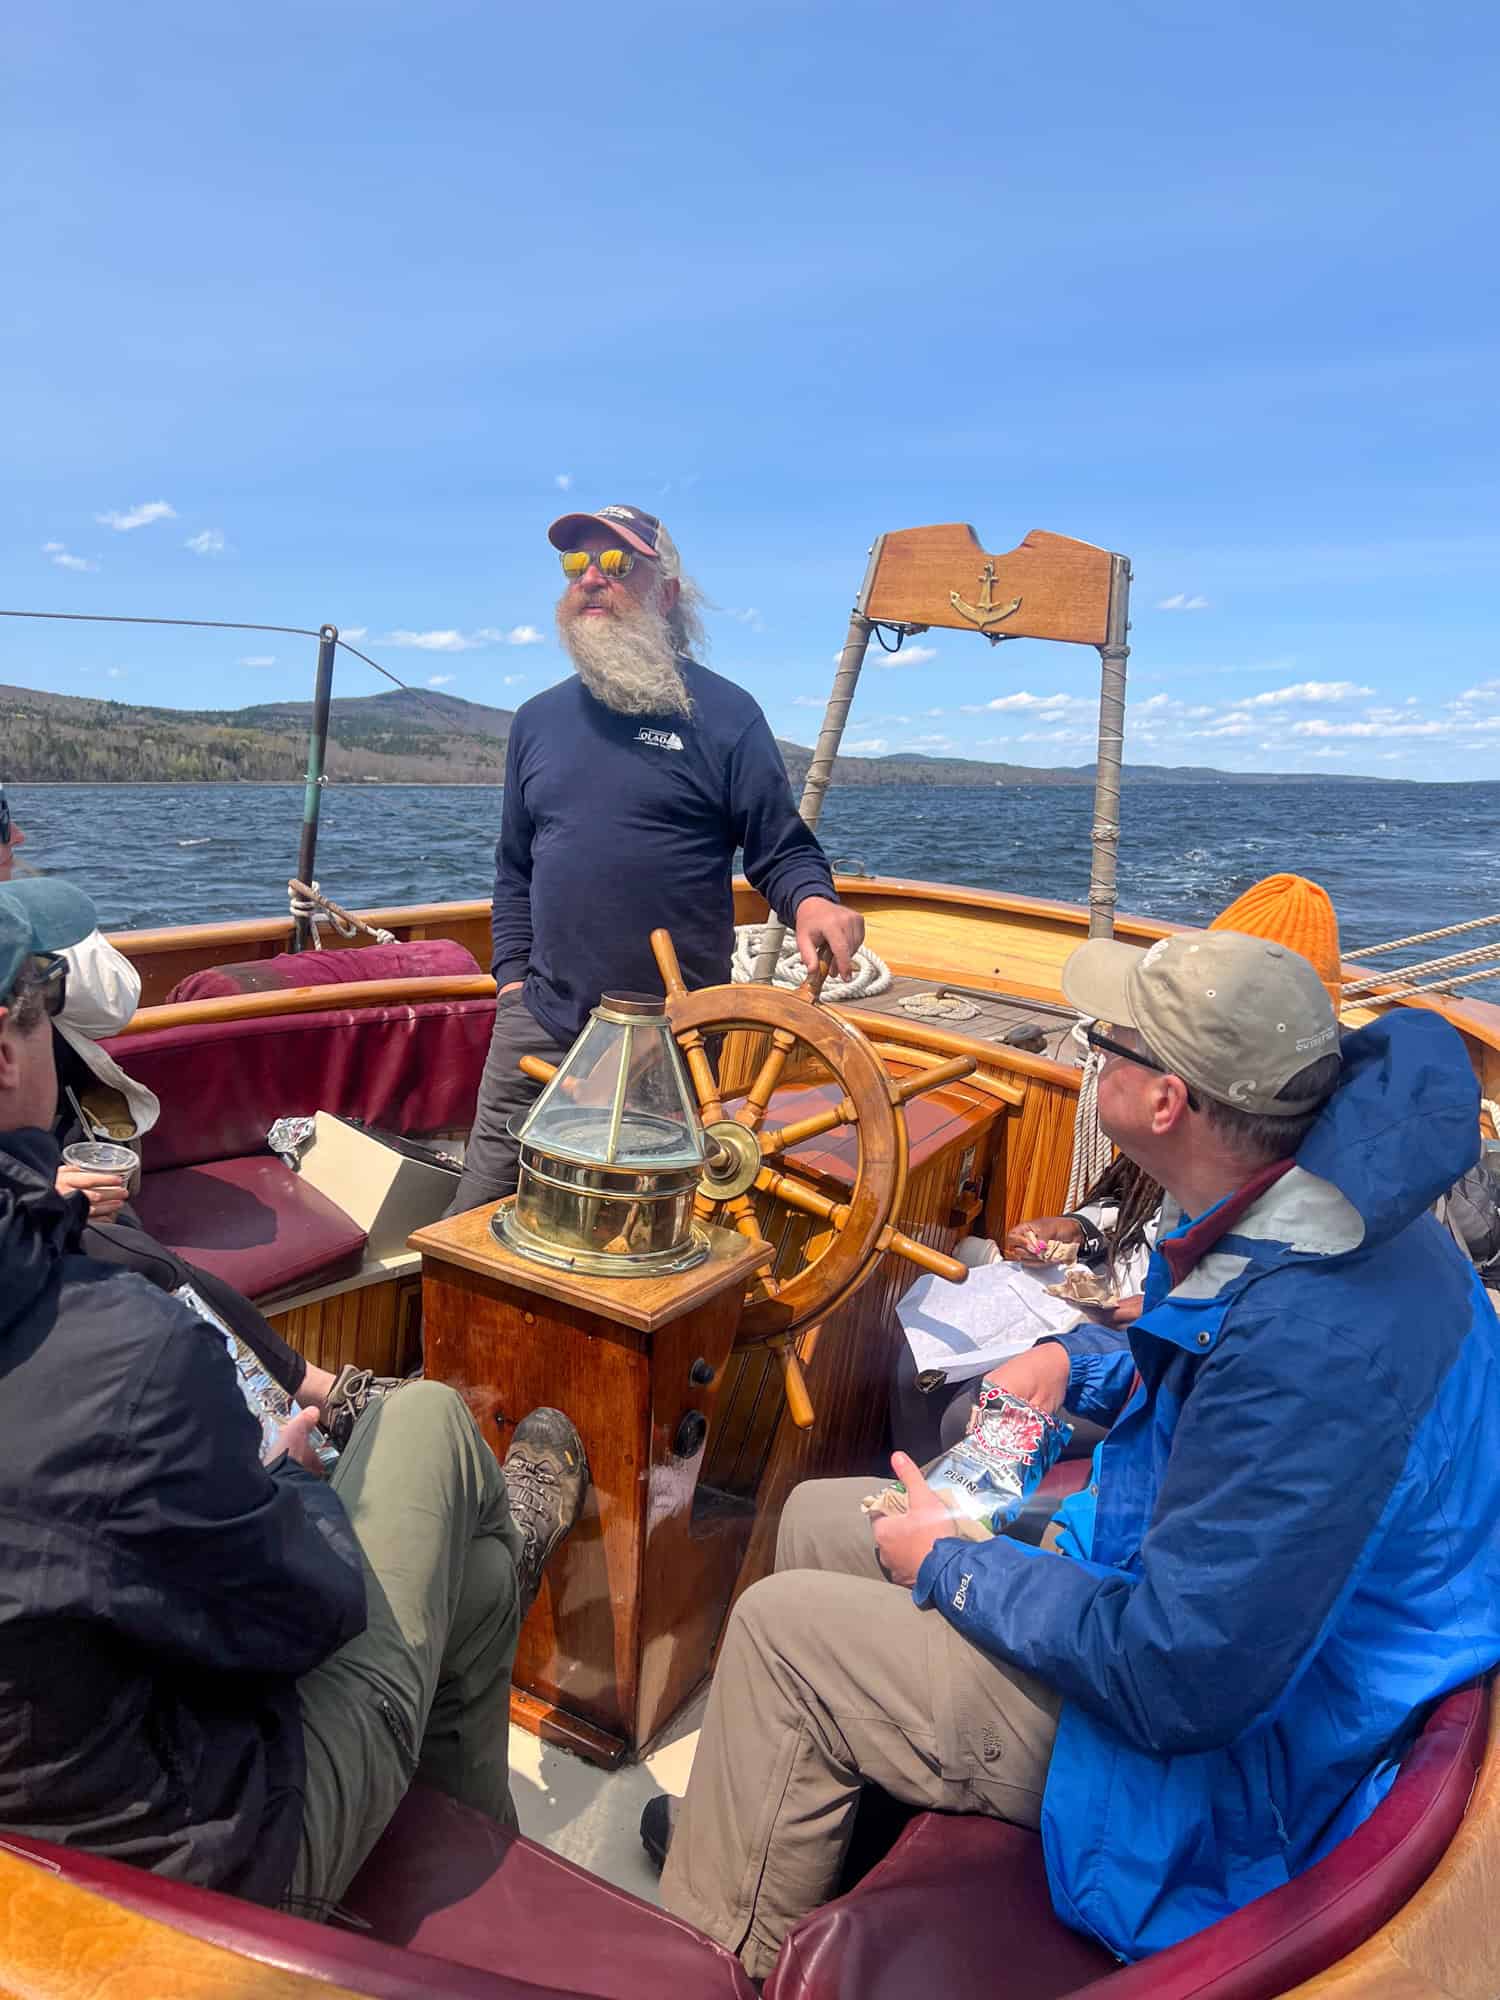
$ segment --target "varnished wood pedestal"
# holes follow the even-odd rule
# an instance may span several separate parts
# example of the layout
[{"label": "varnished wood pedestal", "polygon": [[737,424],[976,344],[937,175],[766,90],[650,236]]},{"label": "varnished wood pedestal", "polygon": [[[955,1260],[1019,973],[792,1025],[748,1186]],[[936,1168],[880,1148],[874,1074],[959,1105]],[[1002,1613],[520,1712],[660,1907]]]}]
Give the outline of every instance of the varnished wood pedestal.
[{"label": "varnished wood pedestal", "polygon": [[771,1261],[771,1249],[731,1233],[712,1229],[709,1258],[673,1277],[623,1280],[577,1275],[526,1261],[494,1240],[489,1206],[426,1227],[409,1240],[422,1253],[425,1370],[462,1393],[492,1450],[502,1459],[518,1420],[539,1404],[560,1408],[576,1423],[587,1453],[593,1486],[582,1518],[553,1561],[521,1636],[514,1670],[513,1719],[607,1766],[636,1753],[664,1726],[706,1676],[753,1522],[747,1511],[693,1513],[703,1447],[753,1271]]}]

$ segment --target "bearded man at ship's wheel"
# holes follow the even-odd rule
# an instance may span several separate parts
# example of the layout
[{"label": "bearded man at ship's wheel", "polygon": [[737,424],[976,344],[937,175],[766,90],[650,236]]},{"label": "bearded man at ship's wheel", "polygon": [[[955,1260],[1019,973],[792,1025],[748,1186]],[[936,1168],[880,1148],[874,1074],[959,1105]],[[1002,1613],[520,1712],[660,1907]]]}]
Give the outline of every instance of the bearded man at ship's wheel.
[{"label": "bearded man at ship's wheel", "polygon": [[849,972],[864,931],[863,918],[838,902],[824,851],[796,810],[779,750],[759,706],[749,694],[697,663],[704,644],[698,592],[682,572],[676,545],[658,518],[630,505],[562,516],[548,530],[568,581],[556,613],[576,676],[531,699],[516,713],[509,738],[493,906],[493,972],[499,989],[495,1027],[452,1214],[498,1199],[516,1188],[518,1148],[510,1126],[540,1091],[516,1066],[523,1055],[560,1063],[604,991],[660,991],[660,979],[647,942],[654,929],[670,931],[689,987],[726,983],[730,976],[734,923],[732,864],[741,847],[749,880],[794,932],[809,970],[826,943],[841,974]]}]

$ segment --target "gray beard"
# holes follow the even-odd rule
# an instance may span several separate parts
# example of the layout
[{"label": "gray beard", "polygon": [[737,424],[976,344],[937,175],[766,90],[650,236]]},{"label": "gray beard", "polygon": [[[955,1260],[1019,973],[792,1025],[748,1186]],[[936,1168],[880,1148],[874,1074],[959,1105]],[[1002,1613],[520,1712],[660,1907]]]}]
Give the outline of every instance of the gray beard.
[{"label": "gray beard", "polygon": [[623,715],[690,716],[692,704],[665,619],[655,609],[643,608],[631,616],[615,614],[605,620],[576,617],[560,625],[561,638],[586,689],[603,705]]}]

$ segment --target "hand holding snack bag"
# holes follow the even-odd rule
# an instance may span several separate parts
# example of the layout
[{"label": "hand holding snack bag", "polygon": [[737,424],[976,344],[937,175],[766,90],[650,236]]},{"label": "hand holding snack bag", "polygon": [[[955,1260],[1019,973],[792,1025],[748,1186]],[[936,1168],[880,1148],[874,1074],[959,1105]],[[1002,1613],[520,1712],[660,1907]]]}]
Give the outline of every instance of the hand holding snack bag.
[{"label": "hand holding snack bag", "polygon": [[[988,1380],[982,1384],[968,1435],[925,1470],[925,1486],[948,1505],[953,1521],[950,1533],[971,1539],[988,1539],[1010,1523],[1066,1445],[1072,1429]],[[909,1504],[905,1487],[896,1483],[860,1503],[868,1516],[903,1513]]]}]

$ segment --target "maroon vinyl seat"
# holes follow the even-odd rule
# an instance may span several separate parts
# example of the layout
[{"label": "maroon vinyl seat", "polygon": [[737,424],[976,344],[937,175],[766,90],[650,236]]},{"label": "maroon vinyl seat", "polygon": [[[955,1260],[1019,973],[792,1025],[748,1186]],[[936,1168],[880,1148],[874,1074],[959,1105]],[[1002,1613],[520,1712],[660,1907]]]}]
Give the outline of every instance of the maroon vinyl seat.
[{"label": "maroon vinyl seat", "polygon": [[334,1279],[358,1268],[367,1235],[342,1209],[291,1171],[279,1157],[263,1154],[172,1169],[144,1175],[134,1206],[147,1231],[189,1263],[209,1271],[252,1300],[265,1300],[280,1291]]},{"label": "maroon vinyl seat", "polygon": [[1304,1874],[1180,1944],[1127,1968],[1056,1918],[1048,1895],[1039,1837],[993,1819],[926,1813],[913,1820],[890,1853],[848,1894],[804,1919],[791,1931],[765,1990],[765,2000],[910,2000],[914,1992],[968,1993],[989,2000],[1210,2000],[1270,2000],[1316,1975],[1364,1942],[1408,1901],[1440,1860],[1464,1815],[1485,1748],[1488,1692],[1473,1685],[1439,1703],[1413,1744],[1389,1793],[1361,1827]]},{"label": "maroon vinyl seat", "polygon": [[[124,1070],[154,1091],[162,1105],[160,1120],[143,1142],[143,1177],[134,1204],[151,1235],[257,1301],[340,1276],[357,1265],[366,1238],[350,1218],[268,1152],[267,1133],[276,1119],[327,1111],[410,1139],[463,1129],[471,1120],[494,1017],[493,998],[446,999],[364,1008],[338,1006],[331,995],[329,1008],[312,1013],[182,1024],[115,1038],[107,1047]],[[318,956],[370,960],[371,951]]]},{"label": "maroon vinyl seat", "polygon": [[505,1833],[483,1816],[423,1787],[414,1787],[357,1879],[337,1917],[325,1926],[45,1842],[0,1835],[0,1846],[137,1912],[241,1955],[383,2000],[636,2000],[752,2000],[753,1991],[734,1957],[686,1924],[558,1859],[529,1839]]}]

